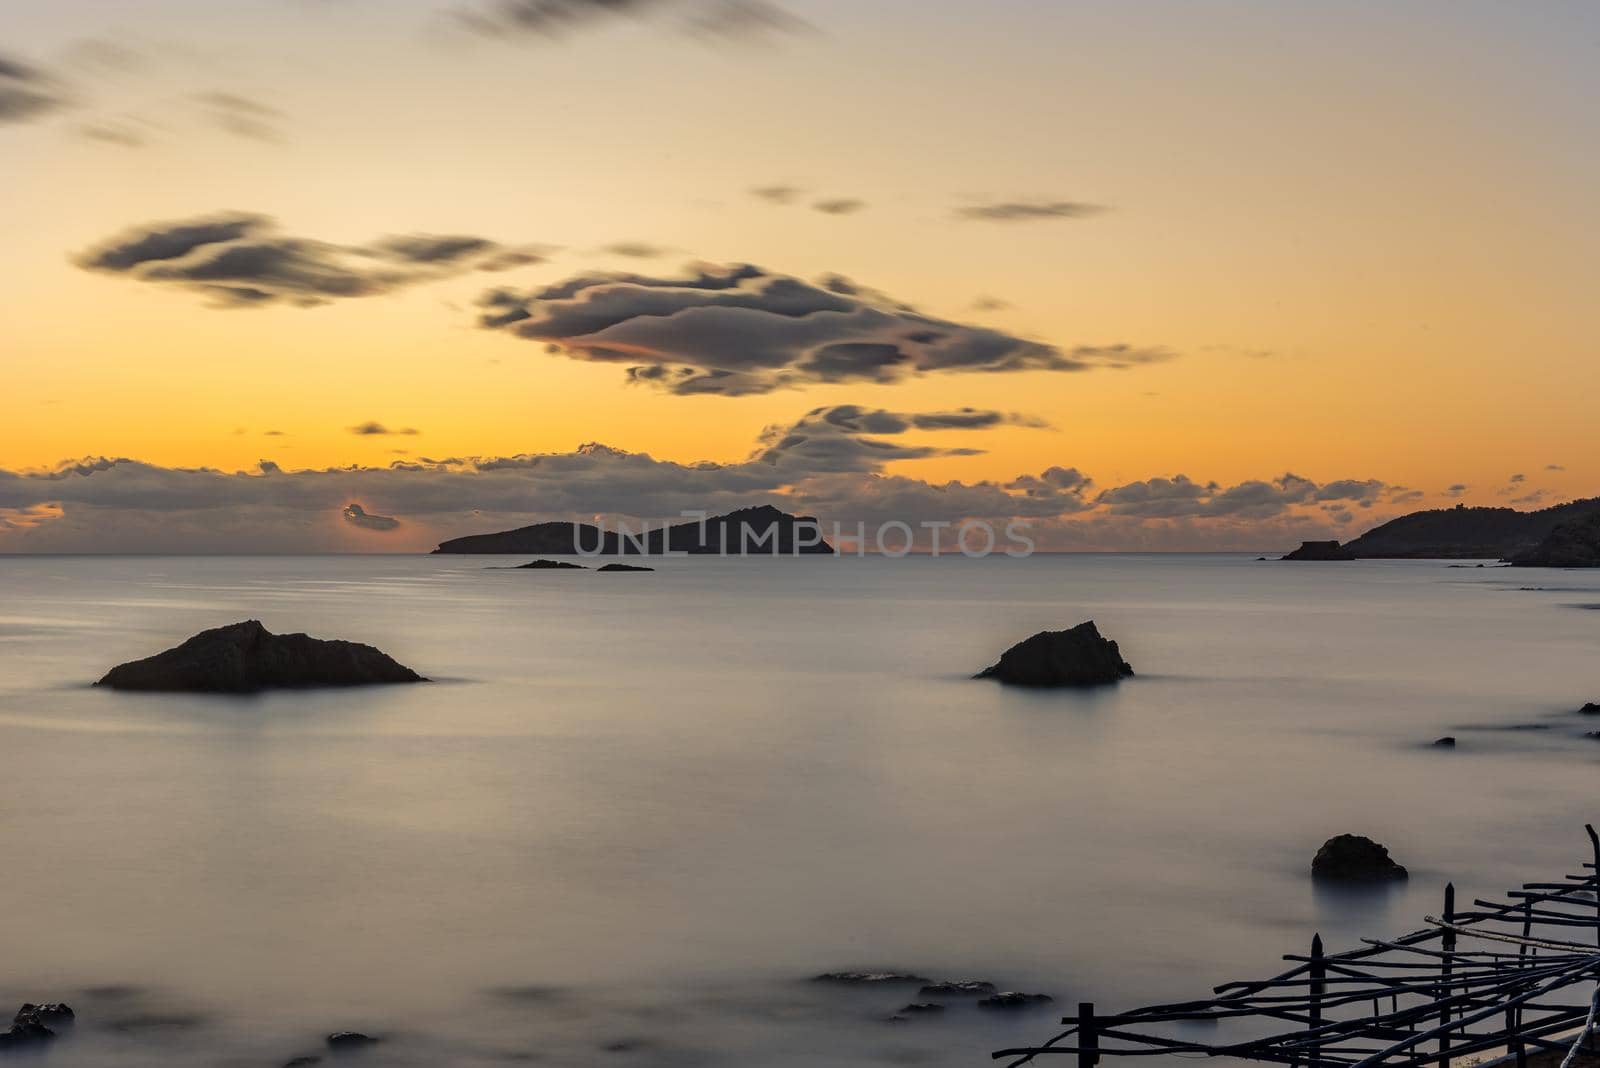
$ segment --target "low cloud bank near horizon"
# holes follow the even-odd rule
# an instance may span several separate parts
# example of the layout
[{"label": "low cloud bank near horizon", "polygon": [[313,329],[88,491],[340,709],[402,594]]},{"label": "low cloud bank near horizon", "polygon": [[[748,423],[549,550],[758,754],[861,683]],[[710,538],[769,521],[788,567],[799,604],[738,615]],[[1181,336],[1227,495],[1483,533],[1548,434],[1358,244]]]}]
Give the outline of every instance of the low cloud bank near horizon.
[{"label": "low cloud bank near horizon", "polygon": [[443,539],[553,520],[593,520],[599,516],[670,522],[695,511],[717,513],[767,503],[850,529],[856,525],[1026,521],[1040,549],[1261,550],[1319,537],[1350,537],[1356,516],[1374,526],[1412,492],[1372,479],[1312,480],[1291,474],[1227,485],[1177,475],[1101,487],[1087,473],[1060,463],[1004,481],[931,481],[889,471],[895,462],[983,452],[977,444],[944,444],[951,434],[972,442],[996,426],[1043,426],[1027,415],[972,408],[913,413],[840,404],[811,410],[793,423],[767,427],[747,459],[730,463],[673,461],[590,442],[570,452],[488,457],[417,458],[387,465],[288,470],[267,459],[245,471],[160,466],[126,458],[93,458],[35,471],[0,470],[0,552],[195,552],[425,551]]},{"label": "low cloud bank near horizon", "polygon": [[990,373],[1123,369],[1172,359],[1169,349],[1119,342],[1062,348],[988,327],[938,318],[836,274],[811,282],[749,264],[704,267],[684,278],[621,273],[585,273],[530,290],[492,289],[480,298],[480,326],[542,344],[549,353],[585,361],[617,364],[631,382],[652,385],[676,394],[742,396],[821,383],[891,383],[917,376],[949,372]]}]

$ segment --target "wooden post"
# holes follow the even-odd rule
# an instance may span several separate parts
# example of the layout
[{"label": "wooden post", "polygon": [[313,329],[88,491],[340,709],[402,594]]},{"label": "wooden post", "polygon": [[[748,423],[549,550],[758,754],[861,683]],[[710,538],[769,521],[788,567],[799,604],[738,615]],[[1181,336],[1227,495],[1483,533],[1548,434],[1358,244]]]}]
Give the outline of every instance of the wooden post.
[{"label": "wooden post", "polygon": [[1095,1003],[1080,1003],[1078,1014],[1079,1039],[1078,1068],[1095,1068],[1099,1059],[1098,1050],[1099,1038],[1095,1015]]},{"label": "wooden post", "polygon": [[[1447,1000],[1451,995],[1452,960],[1446,956],[1441,966],[1440,1000]],[[1450,924],[1455,921],[1455,889],[1452,881],[1445,886],[1443,917],[1445,923]],[[1451,1041],[1447,1031],[1440,1034],[1438,1063],[1443,1068],[1448,1068],[1450,1062],[1449,1053]],[[1447,954],[1455,950],[1457,938],[1455,931],[1446,927],[1443,933],[1442,946]],[[1440,1024],[1448,1027],[1452,1013],[1447,1005],[1440,1010]]]},{"label": "wooden post", "polygon": [[1585,829],[1591,841],[1593,854],[1596,885],[1596,912],[1597,926],[1596,933],[1597,945],[1600,945],[1600,835],[1592,824],[1586,824]]},{"label": "wooden post", "polygon": [[[1325,990],[1326,969],[1323,944],[1318,932],[1311,942],[1309,973],[1310,980],[1309,1009],[1310,1025],[1313,1030],[1323,1024],[1322,1000]],[[1319,1052],[1320,1047],[1314,1047],[1308,1058],[1308,1068],[1320,1068],[1321,1060]]]}]

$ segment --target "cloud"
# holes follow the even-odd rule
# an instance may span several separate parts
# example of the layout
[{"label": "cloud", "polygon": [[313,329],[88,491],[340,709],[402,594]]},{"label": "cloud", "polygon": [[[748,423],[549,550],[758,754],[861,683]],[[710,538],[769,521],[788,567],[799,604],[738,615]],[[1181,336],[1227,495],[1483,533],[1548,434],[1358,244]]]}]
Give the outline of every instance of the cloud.
[{"label": "cloud", "polygon": [[1003,299],[991,296],[980,296],[973,301],[972,310],[980,312],[989,312],[1005,310],[1010,308],[1011,304]]},{"label": "cloud", "polygon": [[1545,468],[1546,471],[1553,472],[1563,472],[1566,470],[1565,466],[1558,464],[1548,464]]},{"label": "cloud", "polygon": [[1466,493],[1470,487],[1466,484],[1457,483],[1450,486],[1446,491],[1449,496],[1454,497],[1459,497]]},{"label": "cloud", "polygon": [[814,283],[749,265],[704,268],[689,277],[670,278],[631,274],[582,274],[532,291],[492,290],[480,299],[480,325],[544,344],[548,351],[575,359],[621,365],[630,381],[654,385],[679,394],[749,395],[818,383],[857,382],[890,383],[919,375],[948,372],[1085,371],[1100,368],[1126,368],[1172,358],[1169,350],[1120,344],[1064,349],[990,328],[928,316],[907,305],[836,275]]},{"label": "cloud", "polygon": [[857,213],[867,206],[865,201],[853,198],[820,199],[812,204],[813,209],[824,214],[837,215],[844,215]]},{"label": "cloud", "polygon": [[671,250],[665,247],[641,241],[622,241],[605,246],[602,251],[611,255],[637,259],[649,259],[658,258],[668,254]]},{"label": "cloud", "polygon": [[401,526],[400,521],[391,517],[367,513],[360,504],[350,503],[343,509],[342,516],[348,524],[367,530],[382,532],[393,531]]},{"label": "cloud", "polygon": [[410,427],[395,429],[391,429],[381,423],[374,421],[369,421],[348,428],[350,433],[361,436],[374,436],[395,435],[414,436],[420,434],[419,430]]},{"label": "cloud", "polygon": [[999,222],[1017,222],[1080,218],[1100,213],[1106,210],[1104,206],[1090,203],[1067,201],[1002,201],[967,206],[956,209],[955,216],[966,219]]},{"label": "cloud", "polygon": [[146,144],[146,138],[142,131],[126,123],[114,122],[89,122],[79,126],[77,132],[84,139],[126,148],[140,148]]},{"label": "cloud", "polygon": [[1525,474],[1518,473],[1510,476],[1508,482],[1513,485],[1523,483],[1526,479]]},{"label": "cloud", "polygon": [[792,33],[807,29],[809,25],[769,0],[487,0],[456,10],[456,20],[473,32],[493,38],[528,36],[556,39],[590,27],[626,18],[640,19],[658,14],[677,15],[685,32],[705,38],[733,41],[759,40],[780,33]]},{"label": "cloud", "polygon": [[196,93],[193,98],[201,110],[202,114],[213,126],[237,137],[268,142],[282,141],[281,121],[284,117],[282,112],[257,100],[235,93],[219,91]]},{"label": "cloud", "polygon": [[754,187],[750,191],[751,195],[774,204],[786,205],[795,202],[806,190],[796,186],[781,184]]},{"label": "cloud", "polygon": [[27,64],[0,54],[0,124],[28,122],[64,108],[67,104],[67,100],[54,78]]},{"label": "cloud", "polygon": [[474,236],[416,234],[381,238],[365,245],[349,246],[283,234],[269,216],[234,212],[187,220],[156,223],[132,229],[76,256],[75,263],[85,269],[186,289],[208,298],[218,307],[244,307],[276,303],[311,307],[335,300],[374,296],[471,270],[499,270],[539,260],[539,253],[527,247],[511,247]]},{"label": "cloud", "polygon": [[906,413],[847,405],[814,408],[794,424],[770,426],[764,430],[753,461],[782,469],[809,473],[876,472],[892,461],[978,454],[978,449],[906,444],[882,440],[913,431],[984,430],[1006,425],[1042,427],[1041,421],[1012,413],[966,408],[949,411]]},{"label": "cloud", "polygon": [[915,413],[837,404],[813,409],[792,423],[763,430],[749,458],[731,463],[671,461],[591,442],[570,452],[397,460],[389,465],[288,470],[267,459],[244,471],[159,466],[125,458],[92,457],[40,471],[0,470],[0,551],[192,551],[277,552],[375,548],[370,532],[381,531],[383,549],[417,552],[447,537],[520,525],[540,519],[592,519],[599,515],[670,521],[692,511],[722,512],[765,502],[841,524],[898,522],[1026,521],[1041,548],[1262,549],[1340,533],[1364,504],[1379,500],[1389,487],[1374,479],[1339,479],[1321,483],[1290,474],[1226,487],[1181,475],[1126,483],[1095,492],[1093,479],[1076,467],[1057,464],[1004,481],[932,481],[895,473],[893,465],[928,457],[973,454],[977,448],[920,441],[913,435],[971,435],[1000,426],[1037,425],[1031,418],[972,407]]}]

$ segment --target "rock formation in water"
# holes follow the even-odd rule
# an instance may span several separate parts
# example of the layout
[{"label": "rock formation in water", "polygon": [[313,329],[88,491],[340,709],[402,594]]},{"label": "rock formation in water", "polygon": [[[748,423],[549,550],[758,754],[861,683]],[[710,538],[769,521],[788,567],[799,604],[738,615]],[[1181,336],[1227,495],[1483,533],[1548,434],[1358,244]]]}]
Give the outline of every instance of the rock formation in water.
[{"label": "rock formation in water", "polygon": [[1304,541],[1299,548],[1280,558],[1285,561],[1348,561],[1357,559],[1354,553],[1343,547],[1335,539],[1325,541]]},{"label": "rock formation in water", "polygon": [[1437,739],[1431,744],[1435,747],[1446,748],[1454,748],[1457,744],[1457,739],[1452,736],[1445,736]]},{"label": "rock formation in water", "polygon": [[1582,708],[1578,710],[1580,715],[1600,715],[1600,703],[1595,702],[1591,702],[1585,704]]},{"label": "rock formation in water", "polygon": [[1013,1010],[1039,1007],[1051,1003],[1054,999],[1050,995],[1044,994],[1007,991],[979,1000],[976,1005],[983,1010]]},{"label": "rock formation in water", "polygon": [[75,1012],[68,1006],[60,1003],[40,1004],[25,1003],[17,1011],[9,1028],[0,1032],[0,1052],[24,1049],[45,1044],[58,1037],[57,1028],[71,1025],[75,1019]]},{"label": "rock formation in water", "polygon": [[326,1038],[326,1045],[331,1049],[341,1051],[363,1048],[379,1043],[378,1039],[359,1032],[342,1031],[329,1034]]},{"label": "rock formation in water", "polygon": [[818,983],[855,986],[903,985],[922,985],[932,982],[927,978],[904,972],[881,972],[840,971],[819,974],[811,980]]},{"label": "rock formation in water", "polygon": [[1328,839],[1318,851],[1312,862],[1312,872],[1315,878],[1348,882],[1382,882],[1407,879],[1407,869],[1395,862],[1385,847],[1369,838],[1356,835],[1344,834]]},{"label": "rock formation in water", "polygon": [[425,682],[423,677],[371,646],[345,641],[315,639],[300,633],[276,636],[258,621],[250,620],[202,632],[178,646],[145,659],[125,663],[111,669],[96,685],[135,691],[249,693],[278,688],[343,687],[377,684]]},{"label": "rock formation in water", "polygon": [[1454,558],[1510,559],[1534,549],[1560,525],[1600,513],[1600,498],[1591,498],[1526,513],[1509,508],[1457,507],[1421,511],[1402,516],[1376,527],[1344,545],[1359,558]]},{"label": "rock formation in water", "polygon": [[660,555],[669,552],[696,555],[832,555],[835,551],[824,539],[816,518],[792,515],[771,506],[761,506],[668,527],[655,526],[641,534],[638,524],[629,525],[635,536],[631,537],[621,530],[568,522],[546,522],[502,532],[461,537],[445,541],[432,551],[437,554]]},{"label": "rock formation in water", "polygon": [[981,980],[947,980],[925,985],[919,990],[919,996],[924,997],[974,996],[993,994],[997,989],[994,983]]},{"label": "rock formation in water", "polygon": [[610,563],[602,566],[597,569],[597,573],[636,572],[646,572],[655,571],[653,567],[618,563]]},{"label": "rock formation in water", "polygon": [[1570,568],[1600,568],[1600,511],[1588,516],[1559,525],[1534,549],[1514,556],[1511,562],[1517,566],[1528,566]]},{"label": "rock formation in water", "polygon": [[514,569],[532,569],[536,570],[551,569],[588,569],[583,565],[562,561],[557,561],[546,559],[538,559],[518,566]]},{"label": "rock formation in water", "polygon": [[1102,637],[1093,621],[1088,621],[1068,630],[1040,632],[1006,650],[995,664],[978,673],[974,678],[991,678],[1013,685],[1036,687],[1079,687],[1114,683],[1134,674],[1132,667],[1122,658],[1117,643]]}]

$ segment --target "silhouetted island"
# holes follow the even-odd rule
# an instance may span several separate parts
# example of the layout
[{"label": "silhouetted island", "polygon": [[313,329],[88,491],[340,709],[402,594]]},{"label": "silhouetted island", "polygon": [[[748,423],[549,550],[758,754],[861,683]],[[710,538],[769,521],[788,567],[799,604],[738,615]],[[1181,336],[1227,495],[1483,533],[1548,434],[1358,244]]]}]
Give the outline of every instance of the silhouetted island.
[{"label": "silhouetted island", "polygon": [[515,569],[531,569],[535,570],[554,569],[588,569],[583,565],[562,561],[557,561],[545,559],[538,559],[528,563],[517,565]]},{"label": "silhouetted island", "polygon": [[371,646],[345,641],[316,639],[302,633],[276,635],[258,621],[250,620],[198,633],[180,645],[153,656],[115,666],[95,685],[134,691],[250,693],[281,688],[343,687],[378,684],[424,682],[428,680]]},{"label": "silhouetted island", "polygon": [[998,662],[978,674],[973,678],[993,678],[1007,684],[1036,687],[1079,687],[1114,683],[1134,674],[1132,667],[1122,658],[1117,643],[1102,636],[1093,621],[1087,621],[1068,630],[1040,632],[1006,650]]},{"label": "silhouetted island", "polygon": [[652,567],[618,563],[609,563],[598,568],[596,573],[637,572],[648,572],[656,570]]},{"label": "silhouetted island", "polygon": [[1284,555],[1281,559],[1285,561],[1347,561],[1357,559],[1356,555],[1348,549],[1343,547],[1336,539],[1325,541],[1306,541],[1296,550]]},{"label": "silhouetted island", "polygon": [[1391,859],[1386,847],[1365,836],[1341,834],[1326,841],[1314,857],[1312,864],[1313,876],[1320,879],[1348,882],[1380,882],[1408,879],[1408,870]]},{"label": "silhouetted island", "polygon": [[1374,528],[1343,546],[1359,558],[1398,558],[1511,559],[1534,550],[1559,526],[1600,514],[1600,498],[1590,498],[1527,513],[1509,508],[1468,507],[1426,510],[1404,515]]},{"label": "silhouetted island", "polygon": [[1600,567],[1600,510],[1587,516],[1564,523],[1554,528],[1536,548],[1513,557],[1511,561],[1515,566],[1535,566],[1569,568],[1589,568]]},{"label": "silhouetted island", "polygon": [[436,554],[526,554],[661,555],[667,552],[700,555],[831,555],[836,551],[825,540],[815,517],[796,516],[767,505],[665,527],[655,526],[641,535],[636,524],[629,527],[636,533],[632,538],[619,530],[572,522],[546,522],[502,532],[465,536],[445,541],[432,551]]}]

